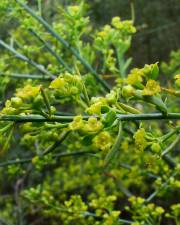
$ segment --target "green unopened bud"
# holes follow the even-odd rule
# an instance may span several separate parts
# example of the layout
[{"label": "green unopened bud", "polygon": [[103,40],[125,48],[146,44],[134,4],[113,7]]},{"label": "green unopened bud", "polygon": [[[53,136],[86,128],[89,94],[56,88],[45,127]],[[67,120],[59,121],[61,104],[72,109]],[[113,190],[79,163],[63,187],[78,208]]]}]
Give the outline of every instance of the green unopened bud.
[{"label": "green unopened bud", "polygon": [[151,146],[151,150],[156,153],[160,153],[161,151],[161,147],[159,143],[153,143]]},{"label": "green unopened bud", "polygon": [[134,89],[131,85],[127,85],[123,87],[122,92],[123,97],[130,97],[134,95]]},{"label": "green unopened bud", "polygon": [[18,97],[12,97],[11,100],[12,106],[16,108],[22,105],[22,99]]},{"label": "green unopened bud", "polygon": [[76,95],[77,93],[78,95],[79,91],[77,87],[73,86],[73,88],[72,86],[70,90],[71,94],[72,94]]},{"label": "green unopened bud", "polygon": [[53,106],[50,107],[51,114],[55,114],[57,110],[55,110],[57,109]]}]

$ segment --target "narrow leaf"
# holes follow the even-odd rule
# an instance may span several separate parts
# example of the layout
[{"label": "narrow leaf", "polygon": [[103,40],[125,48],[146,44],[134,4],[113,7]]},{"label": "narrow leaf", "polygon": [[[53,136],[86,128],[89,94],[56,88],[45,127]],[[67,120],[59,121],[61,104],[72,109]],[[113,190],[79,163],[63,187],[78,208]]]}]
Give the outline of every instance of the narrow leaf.
[{"label": "narrow leaf", "polygon": [[116,155],[119,150],[119,148],[122,136],[122,123],[120,120],[119,125],[119,129],[117,137],[115,142],[112,148],[108,153],[106,156],[105,161],[105,167],[106,169],[110,162],[112,163],[114,160]]}]

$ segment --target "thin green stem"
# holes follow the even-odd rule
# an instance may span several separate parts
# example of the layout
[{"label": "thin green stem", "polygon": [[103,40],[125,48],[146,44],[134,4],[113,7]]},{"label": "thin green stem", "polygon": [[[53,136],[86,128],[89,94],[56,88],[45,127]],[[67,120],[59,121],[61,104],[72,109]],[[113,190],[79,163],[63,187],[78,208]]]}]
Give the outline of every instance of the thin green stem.
[{"label": "thin green stem", "polygon": [[178,135],[174,141],[161,153],[161,157],[165,156],[167,154],[179,143],[180,139],[180,135]]},{"label": "thin green stem", "polygon": [[175,134],[177,134],[180,130],[180,126],[178,126],[173,129],[173,130],[166,134],[160,137],[159,139],[161,142],[165,142],[166,141],[170,138]]},{"label": "thin green stem", "polygon": [[11,78],[15,78],[16,80],[16,78],[20,79],[18,78],[27,79],[32,79],[43,80],[47,80],[51,81],[52,79],[52,77],[48,77],[43,75],[39,75],[33,74],[35,75],[31,74],[26,74],[10,73],[6,73],[0,72],[0,76],[6,76]]},{"label": "thin green stem", "polygon": [[61,56],[58,55],[53,49],[51,45],[42,38],[40,36],[35,30],[31,29],[28,30],[32,33],[30,34],[33,34],[44,46],[56,59],[68,72],[72,73],[72,69],[67,65],[61,57]]},{"label": "thin green stem", "polygon": [[42,154],[42,155],[46,155],[52,152],[60,145],[61,145],[61,143],[65,140],[68,135],[69,135],[70,131],[69,130],[67,131],[63,131],[59,139],[60,140],[58,140],[53,144],[46,149]]},{"label": "thin green stem", "polygon": [[165,188],[166,188],[169,183],[171,178],[176,176],[177,174],[176,170],[174,173],[173,171],[173,174],[165,181],[167,182],[165,182],[156,190],[146,199],[146,203],[150,202],[155,196],[158,196],[156,195],[160,193],[159,192]]},{"label": "thin green stem", "polygon": [[60,124],[62,123],[54,124],[45,123],[45,125],[44,123],[45,127],[50,128],[64,128],[69,126],[69,123],[64,123]]},{"label": "thin green stem", "polygon": [[162,156],[162,159],[167,163],[170,168],[174,169],[176,167],[176,163],[173,159],[173,158],[166,154],[167,155]]},{"label": "thin green stem", "polygon": [[45,91],[42,86],[41,86],[40,90],[45,104],[49,114],[50,117],[51,115],[51,107],[49,99]]},{"label": "thin green stem", "polygon": [[118,114],[117,116],[120,120],[125,121],[143,120],[175,120],[173,119],[177,120],[180,119],[180,113],[168,113],[168,115],[165,115],[161,113],[148,113],[146,114],[123,114],[125,115]]},{"label": "thin green stem", "polygon": [[83,91],[84,97],[88,106],[90,106],[90,102],[87,90],[85,85],[83,81]]},{"label": "thin green stem", "polygon": [[37,69],[38,70],[44,74],[49,76],[55,78],[53,74],[52,74],[47,70],[45,69],[43,65],[38,64],[31,59],[30,59],[26,56],[22,54],[17,51],[12,47],[6,44],[4,41],[0,40],[0,45],[7,49],[8,50],[12,53],[19,59],[26,62]]},{"label": "thin green stem", "polygon": [[112,148],[108,153],[105,158],[105,168],[108,168],[106,167],[110,164],[109,163],[113,162],[116,155],[119,150],[120,144],[122,137],[122,123],[123,122],[119,121],[119,128],[117,137],[115,142]]},{"label": "thin green stem", "polygon": [[[83,91],[82,89],[84,97],[84,98],[86,102],[87,105],[90,106],[90,102],[87,90],[83,79],[82,78]],[[76,64],[75,65],[75,69],[78,75],[81,77],[80,71],[79,70]]]},{"label": "thin green stem", "polygon": [[[88,211],[84,213],[85,218],[86,216],[90,216],[95,217],[101,219],[102,217],[95,214],[96,213],[88,212]],[[123,219],[118,219],[118,222],[125,224],[131,224],[134,222],[129,220]]]},{"label": "thin green stem", "polygon": [[19,0],[16,0],[17,3],[23,8],[34,18],[41,23],[48,32],[54,37],[66,48],[84,65],[86,69],[94,75],[97,81],[101,83],[104,88],[108,91],[110,90],[110,88],[108,84],[102,79],[101,78],[88,62],[81,56],[77,50],[73,47],[65,40],[53,29],[52,29],[51,25],[46,22],[43,18],[39,16],[27,5],[23,3]]},{"label": "thin green stem", "polygon": [[38,7],[39,15],[42,16],[42,0],[38,0]]},{"label": "thin green stem", "polygon": [[[52,158],[57,158],[68,157],[79,156],[83,156],[89,154],[87,155],[93,156],[91,155],[95,156],[94,152],[90,151],[79,151],[75,152],[65,152],[54,154],[53,153]],[[30,163],[32,161],[33,157],[29,158],[22,159],[8,160],[10,161],[0,163],[0,167],[5,167],[10,165],[23,164]],[[42,157],[45,155],[40,156]]]},{"label": "thin green stem", "polygon": [[131,16],[131,20],[132,18],[133,23],[135,23],[135,13],[134,0],[130,0]]},{"label": "thin green stem", "polygon": [[[27,115],[0,115],[0,121],[5,121],[24,122],[69,122],[73,120],[74,116],[64,116],[52,115],[51,118],[46,118],[41,115],[35,114],[31,114]],[[147,114],[117,114],[117,118],[121,120],[122,121],[127,121],[146,120],[176,120],[180,119],[180,113],[168,113],[168,115],[164,115],[160,113],[151,113]],[[83,119],[87,119],[91,116],[83,116]]]},{"label": "thin green stem", "polygon": [[121,49],[116,48],[117,56],[119,70],[119,74],[121,78],[124,78],[125,76],[124,66],[125,62],[124,60],[124,56],[120,50]]}]

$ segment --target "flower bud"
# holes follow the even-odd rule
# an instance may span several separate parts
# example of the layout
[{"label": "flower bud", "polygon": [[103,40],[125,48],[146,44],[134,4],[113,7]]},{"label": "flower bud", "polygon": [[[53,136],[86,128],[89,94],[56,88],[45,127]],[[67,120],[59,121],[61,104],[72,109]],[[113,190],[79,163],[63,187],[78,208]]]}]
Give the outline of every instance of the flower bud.
[{"label": "flower bud", "polygon": [[134,89],[131,85],[127,85],[123,87],[122,92],[123,97],[130,97],[134,95]]},{"label": "flower bud", "polygon": [[12,106],[16,108],[22,105],[22,103],[23,103],[21,98],[17,97],[13,97],[12,96],[11,101]]}]

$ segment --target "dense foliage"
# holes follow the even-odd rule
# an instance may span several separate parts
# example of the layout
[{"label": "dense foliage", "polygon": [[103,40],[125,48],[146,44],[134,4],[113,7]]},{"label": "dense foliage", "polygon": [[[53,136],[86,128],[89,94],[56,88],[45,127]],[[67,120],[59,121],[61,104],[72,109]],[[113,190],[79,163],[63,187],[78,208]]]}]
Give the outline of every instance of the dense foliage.
[{"label": "dense foliage", "polygon": [[[113,17],[111,23],[95,29],[87,15],[89,6],[82,1],[78,4],[65,7],[58,5],[50,21],[46,22],[43,16],[40,0],[33,8],[28,5],[27,1],[19,0],[0,0],[0,18],[4,24],[13,23],[8,32],[8,37],[0,41],[0,99],[1,103],[0,120],[0,153],[1,157],[0,168],[1,195],[0,204],[0,223],[5,224],[13,224],[22,225],[29,224],[108,225],[126,224],[139,225],[151,225],[170,224],[179,225],[180,217],[179,189],[180,185],[178,178],[180,171],[179,157],[180,127],[179,97],[180,93],[180,78],[179,51],[171,53],[169,63],[161,63],[155,62],[142,68],[129,69],[133,59],[127,57],[127,52],[131,46],[132,36],[137,32],[132,20],[123,20],[119,17]],[[161,74],[166,78],[163,80]]]}]

